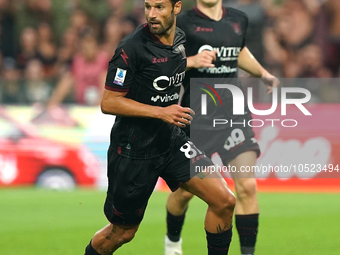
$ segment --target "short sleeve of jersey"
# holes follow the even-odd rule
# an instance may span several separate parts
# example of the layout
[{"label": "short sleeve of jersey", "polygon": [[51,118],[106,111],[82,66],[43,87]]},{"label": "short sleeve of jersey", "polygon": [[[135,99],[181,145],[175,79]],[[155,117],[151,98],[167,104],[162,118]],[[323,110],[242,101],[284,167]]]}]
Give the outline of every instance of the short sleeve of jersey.
[{"label": "short sleeve of jersey", "polygon": [[[244,35],[246,34],[248,26],[248,19],[247,15],[243,12],[241,12],[243,17],[243,21],[244,19],[243,23],[244,29],[243,27],[244,31]],[[242,50],[246,45],[245,37],[247,36],[244,36],[241,48]]]},{"label": "short sleeve of jersey", "polygon": [[121,42],[118,46],[112,59],[110,60],[108,70],[105,84],[105,88],[109,90],[116,91],[127,92],[131,86],[134,75],[136,70],[135,66],[136,68],[137,55],[133,53],[135,52],[134,48],[129,43]]},{"label": "short sleeve of jersey", "polygon": [[182,29],[183,28],[185,24],[185,20],[187,13],[186,11],[182,12],[181,12],[178,16],[176,20],[176,26]]}]

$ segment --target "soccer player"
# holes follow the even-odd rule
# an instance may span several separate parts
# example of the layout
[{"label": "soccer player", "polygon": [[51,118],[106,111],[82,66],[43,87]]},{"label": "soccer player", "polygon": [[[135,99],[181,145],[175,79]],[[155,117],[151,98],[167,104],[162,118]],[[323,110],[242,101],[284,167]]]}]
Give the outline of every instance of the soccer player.
[{"label": "soccer player", "polygon": [[[264,69],[252,55],[245,45],[245,35],[248,23],[248,19],[244,13],[232,8],[224,8],[221,0],[196,0],[196,7],[181,14],[177,20],[177,25],[186,33],[187,73],[183,84],[185,89],[181,103],[182,107],[190,107],[197,111],[194,105],[190,105],[190,78],[203,78],[238,79],[237,66],[254,76],[262,79],[267,87],[267,93],[271,93],[273,87],[279,86],[279,80]],[[240,125],[236,127],[231,125],[224,125],[217,130],[211,130],[204,126],[205,119],[197,114],[190,129],[186,128],[187,135],[191,130],[191,141],[205,152],[208,157],[214,153],[218,152],[225,166],[236,167],[237,171],[242,166],[254,166],[260,153],[259,147],[254,137],[254,133],[250,127]],[[257,196],[257,186],[254,173],[231,173],[235,183],[237,201],[235,211],[236,228],[239,234],[242,254],[254,254],[258,226],[259,208]],[[180,188],[175,192],[169,195],[167,203],[167,234],[165,238],[165,255],[182,255],[182,250],[181,246],[182,240],[180,236],[188,204],[193,195]],[[215,118],[224,120],[227,115],[236,123],[247,123],[251,118],[250,110],[246,108],[244,116],[233,116],[232,109],[228,110]],[[230,102],[230,97],[226,99],[227,95],[219,93],[223,102]],[[229,141],[235,136],[243,140],[234,143]]]},{"label": "soccer player", "polygon": [[190,108],[178,106],[180,88],[185,74],[186,58],[184,46],[185,36],[182,30],[176,28],[176,17],[181,9],[181,1],[175,0],[145,0],[145,13],[147,24],[140,26],[120,42],[109,65],[101,107],[103,113],[117,116],[111,132],[110,145],[108,152],[108,178],[109,184],[104,209],[109,224],[96,233],[85,250],[85,255],[106,255],[111,254],[122,245],[132,240],[141,222],[149,199],[160,175],[173,191],[180,187],[198,196],[208,204],[205,222],[209,255],[227,254],[231,238],[231,228],[233,211],[235,204],[235,198],[223,178],[204,178],[198,175],[192,176],[189,170],[191,166],[197,164],[208,167],[212,165],[212,161],[199,151],[180,128],[190,124],[193,113]]}]

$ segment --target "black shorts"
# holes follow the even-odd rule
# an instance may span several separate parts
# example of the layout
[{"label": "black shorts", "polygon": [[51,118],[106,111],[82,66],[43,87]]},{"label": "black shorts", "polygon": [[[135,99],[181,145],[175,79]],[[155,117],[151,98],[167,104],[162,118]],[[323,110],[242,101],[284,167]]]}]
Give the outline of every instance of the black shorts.
[{"label": "black shorts", "polygon": [[[168,153],[158,157],[150,159],[133,159],[124,157],[118,154],[115,150],[109,149],[108,154],[108,176],[109,184],[104,208],[104,212],[108,220],[113,224],[132,225],[137,225],[142,221],[148,201],[155,187],[158,177],[162,177],[166,182],[170,189],[174,192],[183,183],[190,179],[192,175],[190,172],[191,167],[196,164],[205,165],[207,166],[212,165],[212,161],[196,148],[182,132],[182,136],[178,138]],[[194,151],[195,155],[192,154]]]},{"label": "black shorts", "polygon": [[[217,152],[220,156],[224,163],[237,157],[240,154],[247,151],[255,151],[258,158],[260,155],[260,148],[254,136],[255,135],[251,127],[240,124],[221,130],[196,130],[190,129],[191,141],[199,148],[204,151],[207,156],[211,157],[212,154]],[[244,118],[240,118],[233,121],[242,123]],[[245,121],[245,125],[247,125],[249,121]]]}]

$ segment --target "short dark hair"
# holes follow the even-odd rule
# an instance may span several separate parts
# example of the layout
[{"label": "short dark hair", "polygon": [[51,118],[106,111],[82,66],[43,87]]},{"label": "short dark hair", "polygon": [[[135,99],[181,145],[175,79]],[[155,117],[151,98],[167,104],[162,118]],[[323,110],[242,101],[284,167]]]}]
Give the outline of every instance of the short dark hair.
[{"label": "short dark hair", "polygon": [[170,2],[171,2],[173,6],[178,2],[182,0],[170,0]]}]

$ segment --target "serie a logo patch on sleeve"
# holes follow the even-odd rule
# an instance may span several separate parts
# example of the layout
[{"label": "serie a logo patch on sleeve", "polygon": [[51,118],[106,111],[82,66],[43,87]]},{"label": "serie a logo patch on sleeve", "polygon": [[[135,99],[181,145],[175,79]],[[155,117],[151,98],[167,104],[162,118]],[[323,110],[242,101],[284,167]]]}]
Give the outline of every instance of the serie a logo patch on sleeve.
[{"label": "serie a logo patch on sleeve", "polygon": [[118,85],[123,86],[126,74],[127,71],[123,69],[117,68],[116,74],[114,79],[113,83]]}]

